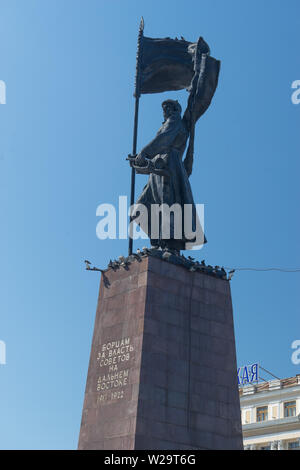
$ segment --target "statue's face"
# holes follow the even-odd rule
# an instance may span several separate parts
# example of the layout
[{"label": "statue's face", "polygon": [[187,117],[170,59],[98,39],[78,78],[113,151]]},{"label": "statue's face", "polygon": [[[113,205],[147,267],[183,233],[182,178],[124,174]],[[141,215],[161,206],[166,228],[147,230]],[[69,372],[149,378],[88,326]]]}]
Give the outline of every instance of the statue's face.
[{"label": "statue's face", "polygon": [[163,104],[163,115],[165,120],[171,115],[173,111],[173,107],[171,103],[167,103]]}]

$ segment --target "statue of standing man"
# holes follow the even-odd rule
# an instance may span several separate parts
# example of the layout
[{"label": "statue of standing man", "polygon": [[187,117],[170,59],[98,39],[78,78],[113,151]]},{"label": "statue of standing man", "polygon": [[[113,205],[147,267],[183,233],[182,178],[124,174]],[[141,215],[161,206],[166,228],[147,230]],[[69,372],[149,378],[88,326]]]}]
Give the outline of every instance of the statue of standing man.
[{"label": "statue of standing man", "polygon": [[[194,148],[194,134],[196,122],[209,106],[217,85],[220,62],[210,57],[209,47],[203,39],[199,38],[197,44],[181,40],[144,38],[142,69],[142,93],[152,93],[169,89],[180,89],[188,85],[189,96],[186,110],[182,118],[181,114],[182,108],[178,101],[170,99],[166,100],[162,103],[164,121],[153,140],[143,148],[137,155],[130,158],[131,165],[137,173],[149,174],[149,179],[136,203],[137,212],[133,215],[133,219],[139,215],[142,207],[147,209],[147,218],[139,217],[135,220],[151,240],[151,246],[158,248],[166,248],[177,253],[190,247],[194,244],[199,245],[206,242],[198,217],[189,180],[189,176],[192,172]],[[183,156],[189,139],[189,146],[184,161]],[[159,212],[153,211],[153,207],[160,208]],[[172,208],[178,209],[177,213],[172,212]]]}]

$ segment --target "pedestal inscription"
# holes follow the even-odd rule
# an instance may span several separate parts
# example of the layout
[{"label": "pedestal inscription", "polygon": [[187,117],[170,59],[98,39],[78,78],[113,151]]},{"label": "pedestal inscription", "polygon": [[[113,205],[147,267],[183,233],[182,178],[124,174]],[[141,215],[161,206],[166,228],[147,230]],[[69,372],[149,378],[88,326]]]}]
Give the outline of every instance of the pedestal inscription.
[{"label": "pedestal inscription", "polygon": [[130,361],[133,359],[134,347],[129,336],[120,340],[115,340],[101,345],[97,356],[97,360],[99,364],[99,370],[101,375],[99,375],[97,383],[97,392],[100,392],[97,399],[97,403],[124,399],[124,388],[128,385],[129,381]]}]

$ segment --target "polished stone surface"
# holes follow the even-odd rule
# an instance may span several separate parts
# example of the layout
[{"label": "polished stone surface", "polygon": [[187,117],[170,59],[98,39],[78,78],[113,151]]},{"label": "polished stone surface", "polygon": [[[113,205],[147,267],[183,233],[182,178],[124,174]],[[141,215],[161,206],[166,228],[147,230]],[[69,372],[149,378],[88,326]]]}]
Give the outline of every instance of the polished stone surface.
[{"label": "polished stone surface", "polygon": [[190,271],[184,267],[150,256],[145,257],[119,269],[109,269],[102,275],[86,389],[78,449],[242,449],[242,433],[241,429],[234,333],[230,285],[228,281],[199,272]]}]

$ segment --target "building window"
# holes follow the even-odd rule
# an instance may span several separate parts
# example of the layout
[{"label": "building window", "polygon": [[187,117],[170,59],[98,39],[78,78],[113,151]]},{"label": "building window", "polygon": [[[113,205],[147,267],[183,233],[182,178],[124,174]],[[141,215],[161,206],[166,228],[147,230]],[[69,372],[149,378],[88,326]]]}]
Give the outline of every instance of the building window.
[{"label": "building window", "polygon": [[265,406],[257,408],[257,422],[264,421],[266,421],[268,418],[268,406]]},{"label": "building window", "polygon": [[271,450],[271,446],[270,445],[267,445],[260,447],[260,450]]},{"label": "building window", "polygon": [[251,413],[248,409],[245,414],[245,424],[249,424],[251,421]]},{"label": "building window", "polygon": [[297,441],[294,441],[288,442],[288,447],[289,451],[291,449],[298,449],[300,448],[300,444],[298,439]]},{"label": "building window", "polygon": [[292,401],[284,403],[284,417],[287,417],[296,416],[296,401]]}]

